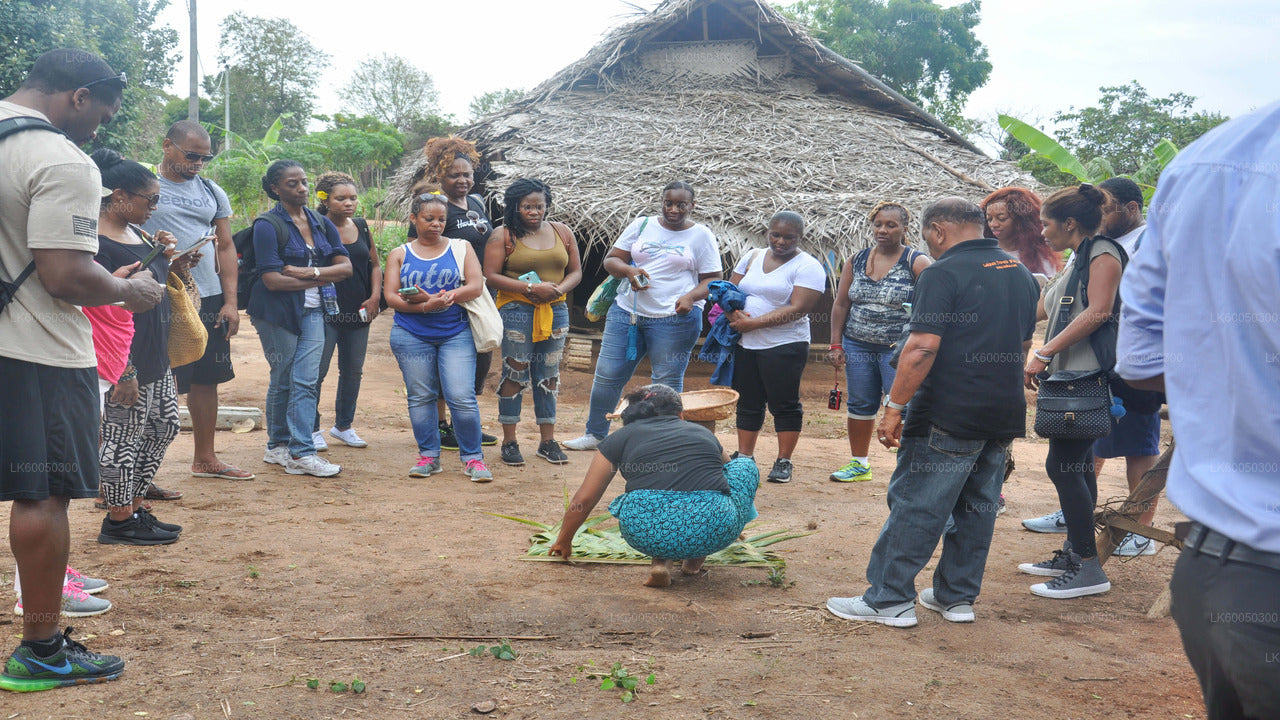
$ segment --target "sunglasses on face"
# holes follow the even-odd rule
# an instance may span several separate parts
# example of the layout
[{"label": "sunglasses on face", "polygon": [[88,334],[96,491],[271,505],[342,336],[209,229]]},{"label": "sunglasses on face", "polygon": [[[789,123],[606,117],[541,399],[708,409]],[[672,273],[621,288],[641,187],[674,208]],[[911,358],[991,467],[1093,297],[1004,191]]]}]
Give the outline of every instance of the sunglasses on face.
[{"label": "sunglasses on face", "polygon": [[127,87],[127,80],[126,73],[122,72],[119,75],[106,77],[91,81],[82,85],[81,88],[89,88],[100,83],[111,82],[119,82],[122,88]]},{"label": "sunglasses on face", "polygon": [[158,207],[158,204],[161,194],[157,193],[153,195],[145,195],[126,190],[126,193],[146,200],[149,208],[154,209]]},{"label": "sunglasses on face", "polygon": [[185,154],[183,155],[187,161],[193,163],[198,162],[207,163],[213,160],[217,156],[213,154],[202,154],[188,151],[175,144],[173,145]]}]

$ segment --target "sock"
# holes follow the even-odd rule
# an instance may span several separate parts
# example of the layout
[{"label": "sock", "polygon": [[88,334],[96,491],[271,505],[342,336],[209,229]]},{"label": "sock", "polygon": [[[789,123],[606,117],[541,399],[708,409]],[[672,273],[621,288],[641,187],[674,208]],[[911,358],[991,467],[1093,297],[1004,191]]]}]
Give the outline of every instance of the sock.
[{"label": "sock", "polygon": [[868,456],[856,456],[851,459],[858,461],[863,465],[866,466],[868,465]]},{"label": "sock", "polygon": [[56,632],[52,637],[45,640],[37,641],[33,641],[25,640],[21,641],[21,645],[30,648],[38,657],[49,658],[63,648],[63,636]]}]

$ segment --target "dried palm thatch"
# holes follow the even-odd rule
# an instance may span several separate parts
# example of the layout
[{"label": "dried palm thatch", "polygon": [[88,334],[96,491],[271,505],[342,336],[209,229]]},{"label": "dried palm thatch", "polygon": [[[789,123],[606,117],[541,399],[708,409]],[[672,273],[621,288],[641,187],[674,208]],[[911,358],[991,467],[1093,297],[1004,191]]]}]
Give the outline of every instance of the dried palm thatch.
[{"label": "dried palm thatch", "polygon": [[[831,265],[872,241],[866,214],[880,199],[897,201],[915,212],[944,194],[980,198],[997,187],[1035,182],[1013,165],[988,158],[959,135],[848,60],[831,51],[761,0],[668,0],[652,12],[610,34],[588,54],[510,106],[465,128],[460,134],[475,141],[493,170],[486,187],[495,196],[518,177],[538,177],[555,190],[554,217],[571,225],[588,247],[609,245],[636,215],[657,211],[660,188],[673,179],[687,180],[698,189],[696,216],[718,235],[725,253],[735,258],[748,248],[762,245],[768,219],[779,209],[797,210],[809,220],[805,248]],[[395,176],[389,195],[407,204],[411,184],[422,175],[424,161],[418,157]],[[909,237],[919,236],[914,222]]]},{"label": "dried palm thatch", "polygon": [[[634,549],[623,539],[617,526],[601,527],[604,522],[612,518],[609,514],[588,518],[574,539],[572,561],[586,563],[647,564],[653,559]],[[706,565],[734,565],[750,567],[771,567],[785,564],[785,560],[776,553],[763,549],[776,543],[813,534],[812,532],[793,532],[785,530],[776,530],[740,539],[725,549],[706,557]],[[540,529],[530,539],[532,545],[522,559],[536,561],[562,561],[549,555],[549,550],[560,530],[561,522],[550,525],[527,519],[494,513],[487,514],[525,524]]]}]

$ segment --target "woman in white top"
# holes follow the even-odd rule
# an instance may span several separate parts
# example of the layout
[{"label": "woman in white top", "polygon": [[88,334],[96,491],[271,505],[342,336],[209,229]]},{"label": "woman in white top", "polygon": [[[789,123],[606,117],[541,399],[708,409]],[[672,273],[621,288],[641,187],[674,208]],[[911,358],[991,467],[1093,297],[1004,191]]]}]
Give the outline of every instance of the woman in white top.
[{"label": "woman in white top", "polygon": [[616,406],[639,361],[648,355],[652,368],[652,384],[664,384],[680,393],[691,351],[701,333],[702,311],[710,282],[723,276],[718,243],[710,229],[688,218],[694,208],[694,189],[685,182],[673,182],[664,188],[662,214],[637,218],[626,228],[604,261],[604,268],[614,277],[626,279],[608,313],[593,381],[585,434],[563,444],[570,450],[593,450],[610,432],[610,420],[606,417]]},{"label": "woman in white top", "polygon": [[791,458],[803,424],[803,410],[799,395],[800,383],[810,348],[810,328],[808,315],[818,303],[826,288],[826,274],[819,261],[798,248],[806,226],[802,215],[783,210],[772,217],[768,231],[768,249],[746,252],[734,270],[730,280],[747,296],[744,309],[731,314],[730,326],[742,334],[735,352],[732,386],[740,395],[737,408],[738,457],[752,457],[763,422],[766,404],[773,417],[778,440],[778,454],[767,480],[779,483],[790,482],[792,471]]}]

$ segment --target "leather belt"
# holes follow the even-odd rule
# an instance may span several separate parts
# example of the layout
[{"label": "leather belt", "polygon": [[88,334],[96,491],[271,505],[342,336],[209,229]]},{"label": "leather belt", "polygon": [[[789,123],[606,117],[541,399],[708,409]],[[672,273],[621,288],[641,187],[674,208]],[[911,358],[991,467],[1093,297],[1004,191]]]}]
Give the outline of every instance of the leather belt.
[{"label": "leather belt", "polygon": [[1191,522],[1184,543],[1184,550],[1192,550],[1201,554],[1227,561],[1238,562],[1280,571],[1280,554],[1261,551],[1235,541],[1197,522]]}]

